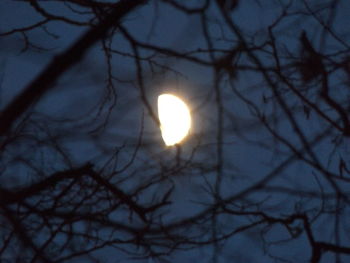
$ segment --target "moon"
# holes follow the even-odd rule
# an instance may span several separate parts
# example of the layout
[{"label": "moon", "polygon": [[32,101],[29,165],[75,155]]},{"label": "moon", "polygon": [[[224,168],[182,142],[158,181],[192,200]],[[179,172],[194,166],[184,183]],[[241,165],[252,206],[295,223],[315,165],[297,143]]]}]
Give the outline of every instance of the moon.
[{"label": "moon", "polygon": [[172,146],[180,143],[189,133],[191,126],[191,116],[189,108],[184,101],[175,95],[166,93],[159,95],[158,100],[158,115],[160,123],[160,128],[163,140],[166,146]]}]

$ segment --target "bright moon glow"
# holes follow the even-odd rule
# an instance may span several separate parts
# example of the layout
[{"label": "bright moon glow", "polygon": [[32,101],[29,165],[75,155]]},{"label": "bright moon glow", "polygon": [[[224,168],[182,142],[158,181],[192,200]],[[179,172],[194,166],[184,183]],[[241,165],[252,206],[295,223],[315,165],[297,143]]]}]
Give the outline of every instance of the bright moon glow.
[{"label": "bright moon glow", "polygon": [[183,140],[188,134],[191,126],[191,118],[189,109],[187,105],[179,98],[171,94],[163,94],[158,97],[158,114],[160,122],[160,126],[162,137],[164,141],[167,146],[171,146],[177,144]]}]

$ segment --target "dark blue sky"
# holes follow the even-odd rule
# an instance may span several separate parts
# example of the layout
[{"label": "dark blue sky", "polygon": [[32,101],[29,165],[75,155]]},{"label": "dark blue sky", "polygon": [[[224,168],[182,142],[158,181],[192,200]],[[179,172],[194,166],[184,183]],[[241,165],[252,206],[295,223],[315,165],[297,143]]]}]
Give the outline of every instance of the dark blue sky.
[{"label": "dark blue sky", "polygon": [[[125,192],[131,192],[144,183],[155,179],[157,174],[168,178],[148,189],[139,196],[141,204],[150,204],[173,186],[172,204],[163,210],[162,220],[166,223],[175,222],[205,211],[214,202],[213,193],[218,176],[221,177],[220,195],[223,200],[229,200],[269,175],[288,159],[292,160],[268,182],[230,203],[229,209],[263,211],[273,217],[287,217],[294,213],[307,213],[313,220],[313,231],[317,240],[334,243],[334,199],[324,202],[320,195],[332,192],[332,187],[317,169],[305,161],[313,158],[304,153],[305,160],[292,159],[293,153],[287,143],[299,149],[303,147],[298,134],[281,108],[262,74],[253,68],[252,58],[242,52],[234,61],[238,75],[230,81],[228,72],[224,72],[217,87],[215,81],[217,68],[181,58],[169,53],[161,52],[161,48],[192,56],[200,60],[211,61],[200,15],[185,14],[164,1],[149,1],[149,3],[133,12],[124,19],[122,24],[139,44],[145,98],[156,114],[156,97],[162,92],[172,90],[184,97],[190,103],[194,124],[190,137],[183,143],[181,151],[183,162],[190,160],[190,165],[178,173],[166,173],[176,163],[176,149],[164,147],[156,121],[152,118],[137,80],[137,70],[130,41],[121,33],[116,30],[111,47],[115,50],[110,61],[114,87],[108,86],[108,65],[101,41],[91,48],[80,62],[62,75],[46,95],[27,112],[34,112],[33,120],[46,125],[59,140],[65,153],[24,141],[11,147],[3,158],[2,167],[8,167],[0,177],[2,184],[11,187],[28,185],[37,177],[28,164],[11,161],[21,156],[49,173],[68,168],[66,157],[74,167],[91,161],[98,168],[109,167],[111,161],[118,152],[117,170],[132,162],[116,179]],[[72,25],[59,21],[52,21],[45,27],[26,32],[28,39],[43,50],[32,47],[22,52],[24,45],[23,36],[19,33],[0,38],[0,110],[4,109],[57,55],[62,53],[86,31],[89,27]],[[339,36],[349,45],[348,18],[350,1],[338,1],[331,33],[323,29],[316,17],[312,17],[303,1],[292,1],[287,14],[274,29],[281,62],[285,64],[294,63],[299,54],[301,33],[304,29],[316,49],[330,56],[326,63],[337,61],[348,55],[349,49],[331,34]],[[292,241],[290,234],[282,224],[263,224],[231,237],[216,248],[217,262],[309,262],[311,250],[305,232]],[[328,123],[311,111],[311,119],[305,116],[304,103],[281,83],[278,87],[286,90],[283,96],[299,127],[310,144],[318,162],[330,173],[339,173],[339,159],[343,158],[348,164],[349,141],[333,130],[323,135],[325,139],[314,145],[312,141],[327,128]],[[250,44],[261,47],[255,54],[266,67],[275,66],[268,28],[281,14],[281,5],[287,5],[289,1],[269,1],[241,0],[239,6],[229,14]],[[217,51],[212,53],[216,59],[222,57],[240,42],[226,23],[214,1],[210,1],[210,8],[205,12],[212,44]],[[42,19],[27,2],[0,1],[0,33],[30,25]],[[169,262],[192,262],[196,260],[210,262],[213,252],[213,245],[207,245],[200,248],[176,252],[163,258]],[[218,234],[223,234],[255,221],[253,216],[246,216],[218,215]],[[330,76],[331,93],[340,103],[349,99],[349,86],[341,72]],[[48,12],[79,21],[87,21],[90,15],[77,15],[61,2],[42,2]],[[215,87],[220,89],[223,108],[222,147],[222,168],[219,176],[215,168],[218,158],[218,107]],[[93,254],[103,262],[133,262],[126,254],[112,247],[108,247]],[[344,204],[340,217],[340,241],[345,247],[349,242],[347,221],[349,217],[348,205]],[[317,97],[317,86],[304,93],[334,119],[339,116]],[[113,215],[118,222],[127,222],[132,226],[141,226],[139,221],[128,222],[128,214],[120,210]],[[272,128],[286,140],[285,144],[274,137],[264,125],[260,114],[264,114]],[[298,72],[286,70],[297,86],[303,89]],[[329,1],[311,1],[310,6],[316,11]],[[321,262],[335,262],[334,253],[325,253]],[[347,195],[348,183],[339,182],[339,188]],[[195,6],[204,1],[177,1],[181,3]],[[203,237],[211,237],[212,229],[206,225]],[[321,19],[326,19],[328,12],[318,11]],[[138,145],[140,130],[142,130],[142,143]],[[36,128],[29,126],[29,132],[35,134]],[[346,262],[350,257],[342,256],[340,262]],[[290,227],[303,227],[297,222]],[[155,262],[150,257],[142,262]],[[149,44],[157,49],[145,48]],[[181,235],[187,230],[179,229]],[[337,138],[341,143],[335,144]]]}]

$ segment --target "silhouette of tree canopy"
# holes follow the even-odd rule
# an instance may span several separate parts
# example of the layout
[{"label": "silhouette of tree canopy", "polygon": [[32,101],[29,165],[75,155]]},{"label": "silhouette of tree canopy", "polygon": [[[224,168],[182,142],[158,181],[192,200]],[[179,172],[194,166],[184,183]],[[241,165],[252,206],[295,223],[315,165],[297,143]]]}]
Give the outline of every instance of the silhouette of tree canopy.
[{"label": "silhouette of tree canopy", "polygon": [[[350,173],[349,150],[350,122],[350,35],[347,18],[350,5],[347,1],[325,0],[213,0],[182,1],[178,0],[100,0],[29,0],[0,2],[0,69],[0,262],[117,262],[138,260],[142,262],[189,262],[195,259],[208,262],[345,262],[350,259],[349,232]],[[157,96],[164,91],[181,95],[190,104],[193,120],[192,132],[181,145],[166,148],[161,139],[156,104]]]}]

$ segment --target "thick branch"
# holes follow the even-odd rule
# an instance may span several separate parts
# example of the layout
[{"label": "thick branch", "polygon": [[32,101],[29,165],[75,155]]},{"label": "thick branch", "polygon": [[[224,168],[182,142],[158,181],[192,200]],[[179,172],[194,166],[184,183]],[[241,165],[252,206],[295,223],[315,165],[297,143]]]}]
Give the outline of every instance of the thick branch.
[{"label": "thick branch", "polygon": [[0,135],[3,135],[9,131],[15,122],[29,107],[35,103],[46,93],[52,88],[60,76],[74,65],[80,61],[88,49],[105,36],[109,29],[118,24],[121,19],[137,7],[145,3],[145,0],[124,1],[119,2],[114,9],[101,23],[87,31],[80,39],[64,52],[60,55],[56,56],[40,75],[30,83],[28,87],[13,100],[0,114]]}]

